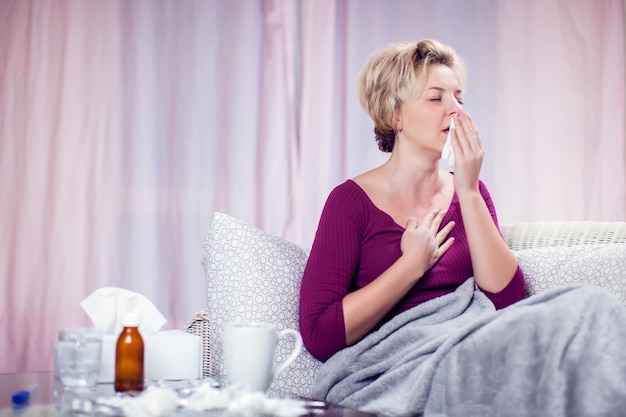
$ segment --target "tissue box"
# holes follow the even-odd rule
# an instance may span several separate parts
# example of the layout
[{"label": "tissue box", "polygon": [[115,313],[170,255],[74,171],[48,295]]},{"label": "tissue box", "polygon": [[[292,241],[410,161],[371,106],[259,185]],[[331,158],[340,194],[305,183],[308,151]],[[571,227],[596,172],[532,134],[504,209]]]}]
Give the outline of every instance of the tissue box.
[{"label": "tissue box", "polygon": [[[202,360],[202,345],[200,336],[187,333],[181,330],[165,330],[154,334],[142,335],[144,340],[144,378],[150,380],[176,380],[201,378]],[[99,383],[114,383],[116,343],[118,335],[103,335]]]}]

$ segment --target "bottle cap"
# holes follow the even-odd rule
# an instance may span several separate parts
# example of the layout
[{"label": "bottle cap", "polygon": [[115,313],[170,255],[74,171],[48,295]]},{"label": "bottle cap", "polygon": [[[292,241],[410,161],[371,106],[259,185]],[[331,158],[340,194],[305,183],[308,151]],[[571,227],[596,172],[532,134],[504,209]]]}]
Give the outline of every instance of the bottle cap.
[{"label": "bottle cap", "polygon": [[12,402],[16,405],[23,405],[27,403],[29,399],[30,395],[30,392],[26,390],[22,390],[17,392],[12,396]]},{"label": "bottle cap", "polygon": [[122,325],[126,327],[138,327],[139,325],[139,318],[138,314],[130,312],[128,312],[123,315]]}]

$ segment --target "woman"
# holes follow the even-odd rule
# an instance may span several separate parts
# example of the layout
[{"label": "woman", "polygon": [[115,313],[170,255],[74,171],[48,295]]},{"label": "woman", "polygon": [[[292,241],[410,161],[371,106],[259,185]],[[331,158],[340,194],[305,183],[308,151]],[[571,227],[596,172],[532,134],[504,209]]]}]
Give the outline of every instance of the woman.
[{"label": "woman", "polygon": [[[354,343],[392,316],[428,300],[450,292],[472,276],[499,309],[522,299],[524,292],[523,275],[499,231],[494,206],[486,188],[478,178],[483,158],[483,150],[475,124],[462,107],[465,70],[452,48],[433,40],[425,40],[418,43],[393,45],[372,57],[362,70],[359,82],[361,103],[374,121],[376,137],[380,150],[392,153],[386,163],[338,186],[330,195],[323,211],[304,276],[301,299],[301,330],[307,349],[319,359],[324,361],[339,350]],[[440,168],[439,162],[452,117],[456,121],[451,136],[456,161],[454,175]]]},{"label": "woman", "polygon": [[[331,192],[324,207],[303,278],[300,305],[300,328],[306,348],[321,361],[329,361],[321,368],[314,394],[344,405],[388,415],[416,414],[428,409],[452,415],[455,406],[462,405],[459,414],[467,413],[473,399],[478,402],[477,415],[489,415],[483,407],[489,400],[475,398],[508,385],[512,396],[541,411],[535,402],[536,387],[520,387],[517,380],[510,383],[502,373],[504,365],[543,346],[554,351],[539,367],[519,369],[521,373],[535,374],[543,371],[545,363],[565,359],[568,346],[584,320],[593,321],[607,315],[593,315],[567,325],[569,305],[581,305],[593,312],[593,305],[607,305],[605,293],[573,291],[536,302],[552,306],[548,312],[519,302],[526,292],[523,274],[499,231],[495,208],[485,185],[479,180],[483,151],[477,128],[469,114],[462,109],[466,70],[452,48],[434,40],[423,40],[416,43],[394,44],[372,56],[359,74],[360,102],[374,122],[374,130],[379,149],[391,155],[384,164],[341,184]],[[455,159],[454,174],[440,168],[439,161],[449,132]],[[624,307],[610,299],[607,316],[625,318]],[[472,371],[458,363],[475,359],[486,365]],[[547,400],[545,412],[565,407],[566,401],[557,396],[557,406]],[[626,342],[626,331],[612,331],[613,343]],[[556,329],[542,325],[545,315],[555,318]],[[541,321],[541,325],[522,332],[528,320]],[[559,381],[563,374],[554,371],[544,381]],[[624,365],[615,381],[626,386]],[[605,366],[612,372],[616,371],[612,361]],[[503,309],[518,302],[520,308]],[[478,383],[466,385],[477,376]],[[508,397],[505,404],[517,404]]]}]

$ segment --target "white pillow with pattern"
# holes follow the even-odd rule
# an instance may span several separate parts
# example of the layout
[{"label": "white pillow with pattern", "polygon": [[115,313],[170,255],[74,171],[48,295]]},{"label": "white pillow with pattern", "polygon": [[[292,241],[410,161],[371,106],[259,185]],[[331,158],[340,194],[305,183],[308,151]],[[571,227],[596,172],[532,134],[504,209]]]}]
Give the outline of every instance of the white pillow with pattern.
[{"label": "white pillow with pattern", "polygon": [[581,245],[568,247],[548,247],[524,249],[515,253],[521,268],[525,275],[529,295],[536,294],[555,287],[571,284],[585,284],[599,286],[609,291],[626,306],[626,244],[617,243],[613,244]]},{"label": "white pillow with pattern", "polygon": [[[223,334],[225,325],[232,322],[255,322],[272,323],[280,330],[287,328],[299,330],[298,318],[299,298],[302,277],[309,253],[308,249],[268,233],[247,223],[222,213],[215,212],[204,239],[202,262],[207,283],[209,326],[213,362],[217,376],[224,376],[223,353]],[[304,349],[295,361],[275,379],[270,388],[295,395],[310,396],[311,386],[321,363]],[[294,342],[289,337],[279,343],[277,350],[277,362],[281,363],[292,350]]]}]

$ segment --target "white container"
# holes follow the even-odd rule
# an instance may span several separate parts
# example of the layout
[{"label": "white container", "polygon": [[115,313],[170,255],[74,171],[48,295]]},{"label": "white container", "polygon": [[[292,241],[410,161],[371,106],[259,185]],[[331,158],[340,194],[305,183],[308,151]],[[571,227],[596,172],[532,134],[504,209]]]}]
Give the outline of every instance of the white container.
[{"label": "white container", "polygon": [[[165,330],[154,334],[142,335],[144,342],[144,376],[146,380],[172,380],[199,379],[202,375],[202,342],[200,336],[194,335],[181,330]],[[116,342],[119,335],[103,335],[99,383],[114,383]]]}]

